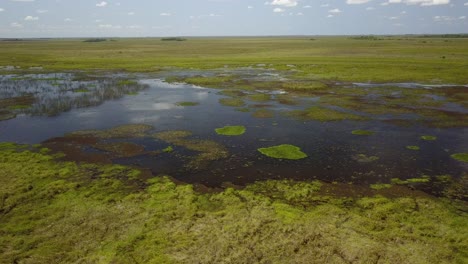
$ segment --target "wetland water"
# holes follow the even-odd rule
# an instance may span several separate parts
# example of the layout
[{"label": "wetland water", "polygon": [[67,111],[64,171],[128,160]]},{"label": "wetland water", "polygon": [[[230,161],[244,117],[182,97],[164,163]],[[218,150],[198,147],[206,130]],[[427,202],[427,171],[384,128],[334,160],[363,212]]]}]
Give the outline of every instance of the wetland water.
[{"label": "wetland water", "polygon": [[[401,115],[402,125],[385,112],[374,118],[362,120],[320,121],[294,117],[288,113],[315,106],[320,99],[320,95],[290,94],[287,104],[278,97],[289,93],[279,89],[249,90],[240,92],[238,107],[227,106],[220,103],[221,98],[231,98],[220,90],[181,83],[167,84],[161,76],[111,74],[102,76],[88,76],[66,73],[54,74],[6,75],[0,77],[0,140],[31,144],[42,143],[53,150],[66,152],[68,158],[83,161],[110,162],[147,168],[155,175],[166,174],[184,182],[197,183],[215,187],[227,182],[241,185],[263,179],[292,179],[303,180],[316,179],[332,182],[360,184],[390,183],[393,178],[406,179],[426,177],[426,182],[418,183],[413,187],[435,193],[439,190],[432,179],[441,175],[450,175],[455,178],[460,178],[468,171],[467,164],[453,159],[449,155],[468,151],[468,130],[466,126],[440,127],[419,123],[413,114]],[[256,149],[281,144],[291,144],[299,147],[309,157],[299,160],[274,159],[263,155]],[[73,131],[86,130],[104,130],[128,124],[143,124],[151,126],[141,130],[110,136],[92,132],[70,135]],[[247,131],[241,136],[224,136],[216,134],[215,129],[229,125],[244,125]],[[448,102],[432,108],[442,110],[446,108],[458,115],[466,115],[467,109],[460,104]],[[167,139],[157,133],[180,130],[191,131],[181,139]],[[372,89],[380,89],[381,85],[353,84],[350,89],[367,89],[367,96],[372,97]],[[353,130],[368,130],[375,133],[369,135],[352,135]],[[436,101],[443,97],[428,92],[425,96]],[[423,135],[435,136],[437,140],[422,140]],[[404,84],[397,88],[410,89],[416,85]],[[269,76],[277,77],[266,72],[259,79]],[[390,94],[396,98],[405,91]],[[408,149],[407,146],[417,146],[419,150]],[[441,86],[423,89],[445,89]],[[341,109],[339,105],[330,108]]]}]

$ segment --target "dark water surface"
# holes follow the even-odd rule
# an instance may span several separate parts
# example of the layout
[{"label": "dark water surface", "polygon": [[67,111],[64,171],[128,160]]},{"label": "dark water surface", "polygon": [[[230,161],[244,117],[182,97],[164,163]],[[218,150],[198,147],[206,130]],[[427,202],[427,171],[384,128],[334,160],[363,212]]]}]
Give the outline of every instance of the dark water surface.
[{"label": "dark water surface", "polygon": [[[106,129],[120,125],[133,124],[147,124],[154,127],[154,132],[177,130],[190,130],[193,134],[191,138],[212,140],[225,146],[229,153],[228,157],[211,162],[204,168],[190,169],[185,166],[186,158],[195,153],[175,145],[173,152],[156,155],[144,154],[129,158],[115,158],[113,162],[150,168],[154,175],[168,174],[180,180],[192,183],[202,183],[209,186],[218,186],[225,182],[243,184],[261,179],[291,178],[296,179],[316,179],[360,184],[389,183],[392,178],[408,179],[427,175],[431,177],[448,174],[459,178],[467,169],[467,164],[451,159],[450,154],[468,151],[467,128],[455,128],[439,129],[416,124],[412,126],[397,126],[380,120],[325,122],[299,120],[285,116],[284,112],[313,105],[315,98],[298,98],[299,105],[284,105],[274,101],[259,103],[246,100],[251,109],[262,107],[274,112],[273,118],[256,118],[249,112],[238,111],[234,108],[221,105],[218,99],[227,97],[219,94],[219,90],[184,84],[168,84],[159,79],[144,76],[139,78],[137,83],[127,82],[126,76],[114,75],[104,78],[79,79],[74,74],[57,74],[53,75],[0,76],[0,99],[23,97],[30,103],[29,107],[8,107],[17,117],[0,122],[0,141],[34,144],[78,130],[95,129]],[[280,144],[292,144],[300,147],[309,157],[301,160],[279,160],[264,156],[256,149]],[[129,138],[120,140],[144,145],[147,151],[160,150],[172,144],[150,137],[140,138]],[[243,136],[230,137],[217,135],[213,129],[228,125],[243,125],[248,130]],[[377,132],[370,136],[358,136],[350,133],[356,129],[371,130]],[[378,157],[378,160],[368,161],[357,158],[359,154]],[[437,140],[428,142],[419,138],[423,135],[437,136]],[[199,102],[196,106],[178,106],[177,102]],[[420,146],[420,151],[408,150],[408,145]],[[269,91],[274,98],[276,91]]]}]

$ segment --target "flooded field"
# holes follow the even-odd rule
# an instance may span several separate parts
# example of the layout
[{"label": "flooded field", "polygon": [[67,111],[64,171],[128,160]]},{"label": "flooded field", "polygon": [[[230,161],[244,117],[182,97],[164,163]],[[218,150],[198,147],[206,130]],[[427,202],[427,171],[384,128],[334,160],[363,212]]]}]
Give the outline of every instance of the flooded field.
[{"label": "flooded field", "polygon": [[[348,83],[332,84],[309,91],[288,88],[288,76],[270,70],[243,69],[235,71],[187,71],[152,74],[104,74],[88,75],[76,73],[6,75],[0,76],[0,141],[42,145],[57,152],[64,152],[68,160],[129,165],[149,169],[153,175],[168,175],[186,183],[198,183],[211,187],[221,187],[228,183],[241,185],[267,179],[321,180],[327,182],[370,186],[374,188],[385,188],[392,184],[405,185],[437,195],[442,193],[453,181],[459,181],[468,172],[468,163],[454,157],[468,149],[467,107],[462,97],[467,93],[467,86],[428,85],[408,83],[390,84]],[[285,144],[297,146],[304,155],[297,159],[270,157],[258,150]],[[203,85],[187,84],[192,79],[223,78],[222,89],[209,88]],[[215,130],[226,126],[241,126],[246,129],[239,135],[222,135]]]}]

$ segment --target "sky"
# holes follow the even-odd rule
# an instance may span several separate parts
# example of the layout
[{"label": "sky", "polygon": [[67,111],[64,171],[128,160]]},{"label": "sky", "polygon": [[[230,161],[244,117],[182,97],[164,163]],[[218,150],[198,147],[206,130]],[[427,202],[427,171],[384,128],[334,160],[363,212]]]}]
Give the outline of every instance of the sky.
[{"label": "sky", "polygon": [[394,34],[429,34],[468,33],[468,0],[290,0],[105,0],[0,0],[0,38],[78,37],[153,37],[176,36],[260,36],[283,35],[335,35]]}]

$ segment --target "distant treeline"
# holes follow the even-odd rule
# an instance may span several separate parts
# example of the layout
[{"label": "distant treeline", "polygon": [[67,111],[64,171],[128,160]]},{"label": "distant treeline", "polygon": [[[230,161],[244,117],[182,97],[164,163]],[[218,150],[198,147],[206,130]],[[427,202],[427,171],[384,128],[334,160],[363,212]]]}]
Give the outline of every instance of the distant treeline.
[{"label": "distant treeline", "polygon": [[107,41],[107,39],[99,38],[94,38],[90,39],[87,39],[82,42],[103,42]]},{"label": "distant treeline", "polygon": [[468,38],[468,34],[444,34],[440,35],[434,34],[427,34],[423,35],[418,36],[418,37],[423,38]]},{"label": "distant treeline", "polygon": [[180,37],[169,37],[167,38],[162,38],[161,41],[185,41],[188,40]]}]

